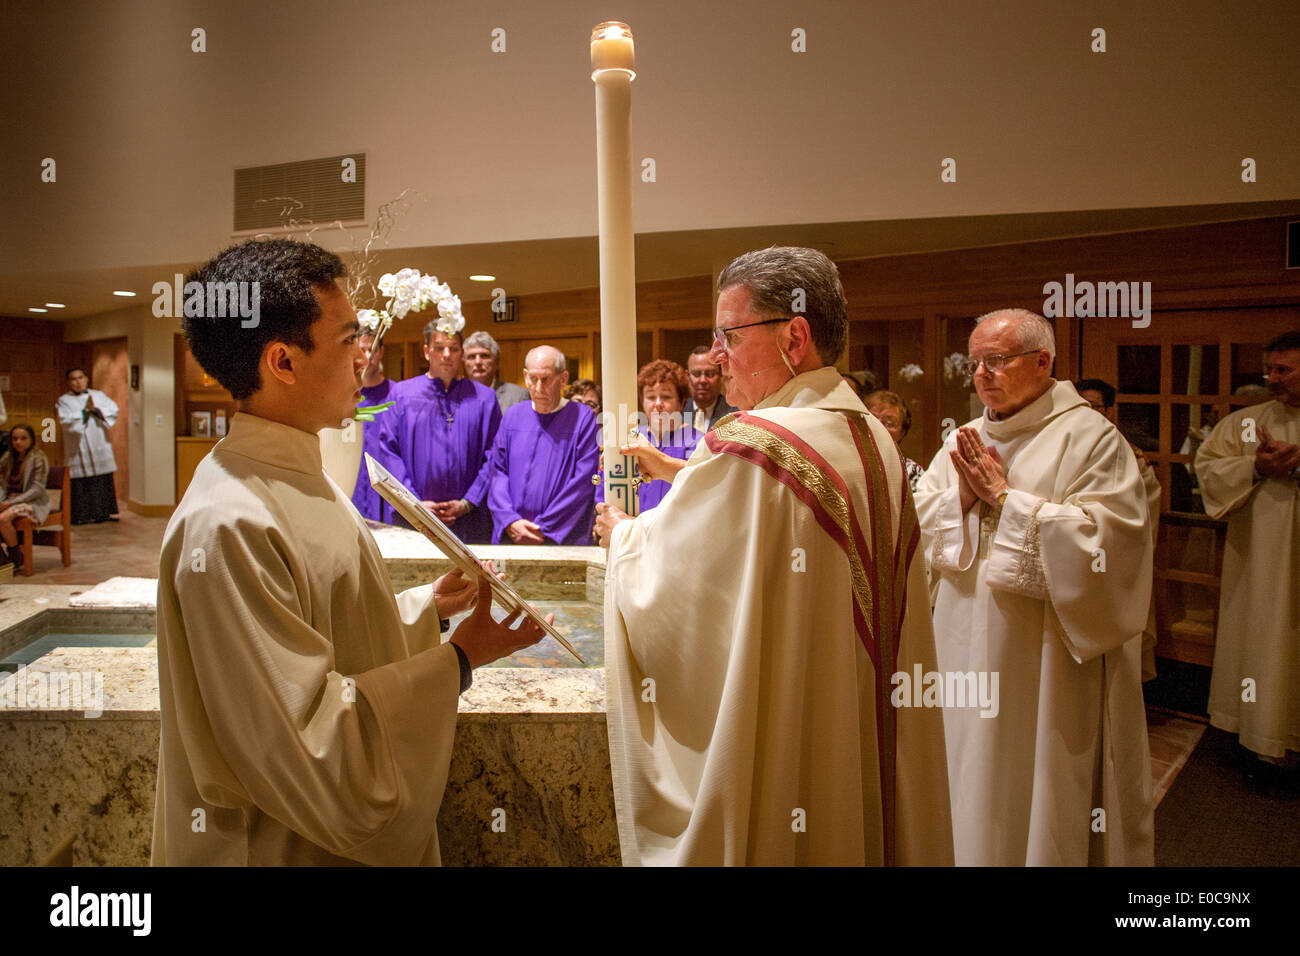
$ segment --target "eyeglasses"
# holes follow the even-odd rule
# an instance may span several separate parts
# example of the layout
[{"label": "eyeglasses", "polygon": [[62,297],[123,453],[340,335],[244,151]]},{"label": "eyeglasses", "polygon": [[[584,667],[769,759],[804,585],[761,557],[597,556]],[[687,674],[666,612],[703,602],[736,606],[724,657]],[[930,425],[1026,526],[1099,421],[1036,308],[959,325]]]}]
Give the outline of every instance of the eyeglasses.
[{"label": "eyeglasses", "polygon": [[791,321],[794,316],[770,319],[721,329],[715,327],[713,342],[722,346],[723,350],[727,350],[735,344],[730,338],[731,333],[739,330],[756,326]]},{"label": "eyeglasses", "polygon": [[688,377],[692,379],[711,379],[720,377],[720,371],[716,368],[699,370],[691,370],[687,372]]},{"label": "eyeglasses", "polygon": [[1006,368],[1015,358],[1038,353],[1042,349],[1036,349],[1010,355],[1004,355],[998,354],[986,356],[980,359],[967,358],[962,367],[966,374],[973,376],[981,364],[991,373],[996,373]]}]

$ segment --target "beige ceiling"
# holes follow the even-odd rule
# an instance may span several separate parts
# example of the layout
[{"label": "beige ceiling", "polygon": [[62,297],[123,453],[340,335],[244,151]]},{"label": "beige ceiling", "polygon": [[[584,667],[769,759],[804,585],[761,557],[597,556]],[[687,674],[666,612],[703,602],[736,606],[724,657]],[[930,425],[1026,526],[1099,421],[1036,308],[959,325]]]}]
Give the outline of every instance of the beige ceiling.
[{"label": "beige ceiling", "polygon": [[[374,0],[233,0],[44,1],[7,5],[0,31],[0,112],[7,126],[0,150],[0,314],[21,315],[47,301],[64,302],[64,319],[122,308],[112,289],[127,286],[142,294],[231,241],[234,168],[366,152],[366,212],[408,189],[419,198],[402,215],[380,268],[413,265],[445,277],[466,300],[487,295],[466,281],[470,272],[491,271],[511,294],[594,286],[597,280],[594,96],[586,52],[590,27],[614,14],[628,20],[637,38],[630,141],[634,168],[653,157],[656,181],[633,179],[639,279],[707,274],[745,248],[776,242],[817,244],[839,259],[1285,213],[1300,196],[1299,58],[1300,2],[1260,0],[1244,10],[1221,0],[1182,0],[1176,5],[1108,0],[1079,4],[1018,0],[846,3],[841,0],[622,0],[615,6],[583,0]],[[57,182],[40,181],[43,158],[57,159]],[[941,181],[940,160],[956,160],[957,182]],[[1254,183],[1241,181],[1244,156],[1258,165]],[[206,29],[206,52],[190,48],[195,27]],[[1107,50],[1094,53],[1092,30],[1106,29]],[[490,36],[506,30],[507,52],[493,53]],[[805,31],[806,52],[792,50],[792,29]]]}]

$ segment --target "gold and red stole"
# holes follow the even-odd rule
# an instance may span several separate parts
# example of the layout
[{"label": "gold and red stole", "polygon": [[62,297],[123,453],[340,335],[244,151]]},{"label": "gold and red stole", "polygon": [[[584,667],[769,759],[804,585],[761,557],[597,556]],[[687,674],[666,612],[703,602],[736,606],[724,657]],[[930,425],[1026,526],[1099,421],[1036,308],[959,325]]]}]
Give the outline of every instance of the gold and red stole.
[{"label": "gold and red stole", "polygon": [[713,453],[734,455],[759,467],[790,489],[847,558],[853,590],[854,623],[859,637],[874,666],[876,723],[886,864],[894,862],[896,806],[897,711],[889,704],[906,601],[907,576],[920,538],[919,525],[908,481],[903,480],[899,533],[895,536],[890,498],[878,448],[864,416],[842,413],[845,440],[854,443],[866,480],[866,524],[844,478],[812,446],[786,428],[744,411],[724,417],[704,438]]}]

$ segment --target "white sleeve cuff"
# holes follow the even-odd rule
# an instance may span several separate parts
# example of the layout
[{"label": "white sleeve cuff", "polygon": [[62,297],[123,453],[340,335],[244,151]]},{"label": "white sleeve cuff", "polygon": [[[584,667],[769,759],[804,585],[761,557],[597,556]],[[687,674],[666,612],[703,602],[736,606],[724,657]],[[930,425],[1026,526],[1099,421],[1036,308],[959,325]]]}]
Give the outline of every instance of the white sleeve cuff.
[{"label": "white sleeve cuff", "polygon": [[978,508],[973,507],[963,515],[961,508],[959,485],[954,484],[941,493],[930,556],[931,569],[941,572],[963,572],[971,566],[977,553],[980,532]]}]

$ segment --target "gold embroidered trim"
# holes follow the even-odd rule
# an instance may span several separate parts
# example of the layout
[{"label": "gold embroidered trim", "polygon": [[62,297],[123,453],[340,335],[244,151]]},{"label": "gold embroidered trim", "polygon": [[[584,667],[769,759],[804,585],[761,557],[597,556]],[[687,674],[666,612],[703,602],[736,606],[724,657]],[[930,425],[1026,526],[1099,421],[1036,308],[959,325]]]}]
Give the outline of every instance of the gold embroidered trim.
[{"label": "gold embroidered trim", "polygon": [[720,440],[732,442],[754,449],[795,477],[798,482],[815,496],[821,506],[841,530],[848,544],[849,567],[855,600],[869,628],[873,619],[874,598],[862,557],[858,552],[851,529],[850,504],[838,490],[815,465],[789,443],[766,429],[727,417],[714,427],[714,433]]},{"label": "gold embroidered trim", "polygon": [[1048,598],[1048,588],[1041,558],[1038,512],[1046,502],[1041,499],[1035,506],[1030,516],[1016,568],[1013,586],[1015,591],[1026,596],[1042,599]]},{"label": "gold embroidered trim", "polygon": [[907,568],[906,549],[910,539],[909,516],[914,527],[916,516],[905,474],[902,484],[904,496],[900,513],[900,533],[896,539],[893,534],[892,505],[886,478],[869,425],[864,417],[845,415],[857,435],[864,471],[868,484],[872,546],[879,587],[880,626],[876,629],[877,661],[876,680],[879,762],[882,790],[882,825],[886,864],[892,864],[896,859],[897,787],[897,710],[889,702],[892,685],[892,674],[897,664],[898,641],[901,618],[899,597],[905,593]]},{"label": "gold embroidered trim", "polygon": [[[896,656],[895,640],[897,627],[895,594],[901,594],[905,585],[906,568],[900,580],[899,571],[900,547],[903,540],[902,534],[896,539],[893,533],[892,504],[883,467],[879,461],[871,431],[865,419],[858,416],[846,416],[857,433],[863,459],[863,465],[869,488],[870,532],[872,539],[872,553],[876,565],[879,588],[877,596],[881,612],[881,633],[876,636],[881,655],[881,669],[891,673]],[[890,562],[892,557],[892,575]]]}]

